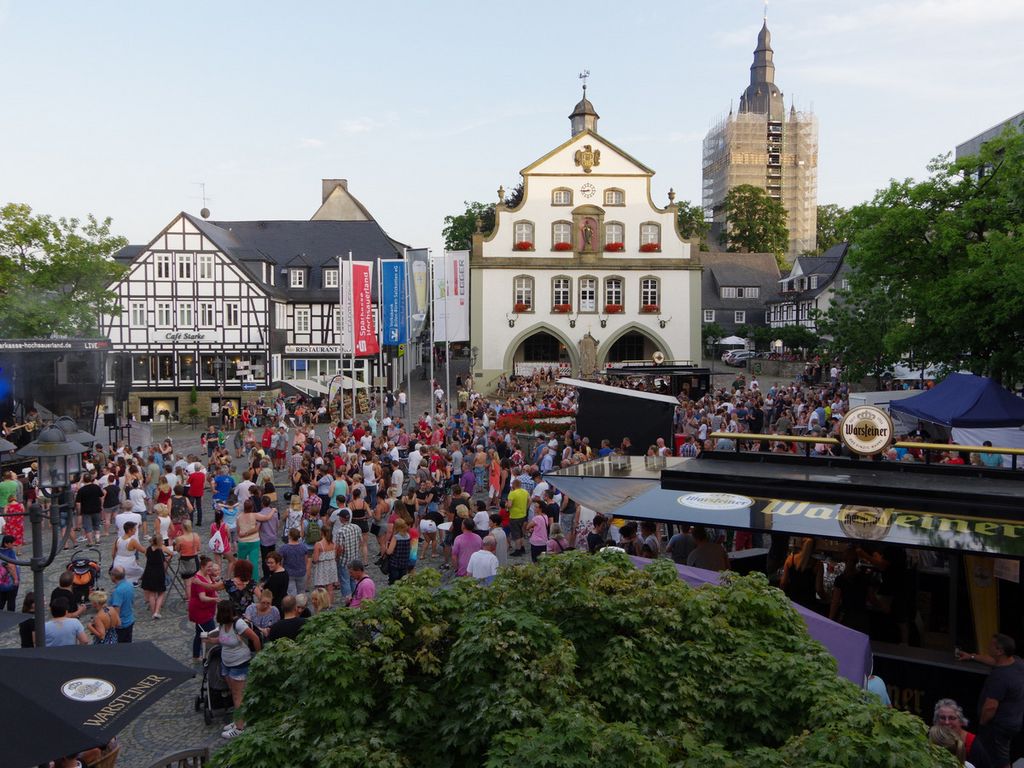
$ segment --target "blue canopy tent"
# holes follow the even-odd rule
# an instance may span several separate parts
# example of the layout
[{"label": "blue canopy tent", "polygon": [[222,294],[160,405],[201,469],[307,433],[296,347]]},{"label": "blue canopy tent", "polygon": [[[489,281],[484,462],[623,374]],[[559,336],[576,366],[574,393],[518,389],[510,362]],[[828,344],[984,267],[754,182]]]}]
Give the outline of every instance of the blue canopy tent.
[{"label": "blue canopy tent", "polygon": [[953,373],[932,389],[915,396],[891,402],[889,409],[918,419],[952,428],[971,429],[982,429],[1006,427],[1019,427],[1024,424],[1024,399],[1014,395],[989,378],[969,374]]}]

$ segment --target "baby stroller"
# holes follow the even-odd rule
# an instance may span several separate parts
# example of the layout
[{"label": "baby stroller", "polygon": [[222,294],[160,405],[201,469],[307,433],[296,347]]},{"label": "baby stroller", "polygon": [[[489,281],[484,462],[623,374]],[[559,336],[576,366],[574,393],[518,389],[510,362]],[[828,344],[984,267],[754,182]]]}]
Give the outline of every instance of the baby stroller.
[{"label": "baby stroller", "polygon": [[91,591],[97,587],[101,571],[101,555],[98,549],[90,547],[74,549],[66,569],[72,574],[73,580],[72,590],[77,603],[87,603]]},{"label": "baby stroller", "polygon": [[212,646],[206,653],[203,664],[203,673],[200,691],[194,703],[196,712],[202,710],[205,724],[212,724],[215,712],[226,712],[233,708],[233,701],[226,681],[221,673],[221,646]]}]

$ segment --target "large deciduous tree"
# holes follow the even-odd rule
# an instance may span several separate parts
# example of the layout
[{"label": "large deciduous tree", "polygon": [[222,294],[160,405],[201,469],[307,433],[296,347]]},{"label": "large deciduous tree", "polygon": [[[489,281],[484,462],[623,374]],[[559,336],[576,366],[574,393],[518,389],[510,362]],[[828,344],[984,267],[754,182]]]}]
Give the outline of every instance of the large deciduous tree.
[{"label": "large deciduous tree", "polygon": [[100,221],[90,215],[84,223],[76,219],[56,218],[34,213],[28,205],[10,203],[0,208],[0,337],[47,337],[57,335],[96,336],[99,332],[100,314],[117,314],[121,311],[115,295],[109,288],[125,271],[111,256],[128,243],[125,238],[111,235],[111,218]]},{"label": "large deciduous tree", "polygon": [[[446,250],[469,250],[472,246],[472,236],[477,230],[477,222],[480,221],[480,230],[485,233],[491,232],[495,225],[495,204],[465,201],[466,210],[461,214],[445,216],[442,232]],[[504,197],[504,205],[509,208],[516,208],[523,199],[524,187],[521,182]]]},{"label": "large deciduous tree", "polygon": [[245,731],[212,757],[214,766],[326,768],[590,768],[802,768],[820,765],[865,768],[954,767],[954,757],[929,744],[924,724],[915,716],[889,708],[836,674],[836,661],[808,635],[803,621],[781,591],[770,587],[763,575],[724,578],[724,585],[693,589],[680,580],[672,562],[662,559],[639,571],[625,555],[571,553],[543,558],[537,565],[503,570],[487,588],[465,577],[442,589],[436,570],[417,572],[358,609],[323,612],[307,622],[297,640],[276,640],[252,662],[244,703]]},{"label": "large deciduous tree", "polygon": [[693,204],[688,201],[681,201],[677,206],[677,219],[679,231],[682,237],[689,239],[694,238],[700,241],[700,250],[707,250],[706,239],[710,229],[710,224],[705,220],[703,208],[699,205]]},{"label": "large deciduous tree", "polygon": [[940,157],[929,166],[930,177],[924,181],[893,181],[869,203],[855,207],[851,213],[850,286],[821,319],[820,330],[831,337],[851,376],[867,374],[898,360],[937,364],[955,370],[964,368],[1010,385],[1024,378],[1024,231],[1024,132],[1012,131],[983,145],[980,155],[955,161]]},{"label": "large deciduous tree", "polygon": [[781,266],[785,266],[784,255],[789,246],[789,237],[786,222],[786,212],[780,201],[772,198],[761,188],[745,184],[731,188],[725,198],[726,227],[721,237],[723,243],[731,251],[773,253]]},{"label": "large deciduous tree", "polygon": [[817,205],[817,219],[816,240],[817,248],[815,255],[823,253],[833,246],[849,239],[850,211],[836,204]]}]

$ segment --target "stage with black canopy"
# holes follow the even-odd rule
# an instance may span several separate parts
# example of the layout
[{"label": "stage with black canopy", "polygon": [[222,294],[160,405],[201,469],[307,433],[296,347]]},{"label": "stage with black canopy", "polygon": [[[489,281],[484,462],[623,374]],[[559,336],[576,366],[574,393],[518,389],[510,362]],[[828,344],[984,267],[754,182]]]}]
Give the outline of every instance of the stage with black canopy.
[{"label": "stage with black canopy", "polygon": [[150,642],[127,644],[0,650],[0,720],[5,731],[0,746],[0,763],[7,768],[25,768],[105,744],[149,707],[183,681],[193,676],[193,671],[170,657]]},{"label": "stage with black canopy", "polygon": [[674,412],[679,403],[675,397],[648,392],[604,385],[572,378],[559,378],[558,383],[574,387],[578,390],[578,408],[576,416],[576,430],[582,436],[589,438],[592,448],[596,451],[603,439],[608,439],[613,448],[617,448],[625,437],[629,437],[632,445],[631,455],[642,455],[659,437],[664,439],[667,446],[672,446]]}]

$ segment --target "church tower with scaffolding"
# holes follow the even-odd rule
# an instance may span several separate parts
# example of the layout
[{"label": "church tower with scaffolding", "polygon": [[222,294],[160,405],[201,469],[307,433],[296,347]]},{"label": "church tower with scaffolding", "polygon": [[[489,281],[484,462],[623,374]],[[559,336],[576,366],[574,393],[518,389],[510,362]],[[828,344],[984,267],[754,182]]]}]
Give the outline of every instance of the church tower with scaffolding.
[{"label": "church tower with scaffolding", "polygon": [[759,35],[750,74],[750,83],[741,95],[737,112],[732,111],[709,130],[703,142],[703,182],[702,201],[706,219],[713,221],[713,231],[723,231],[725,226],[724,202],[728,191],[738,185],[749,184],[763,189],[773,198],[781,202],[787,213],[789,244],[787,256],[791,259],[816,248],[818,130],[816,118],[811,111],[798,111],[792,103],[787,113],[782,92],[775,83],[775,69],[770,35],[766,18]]}]

